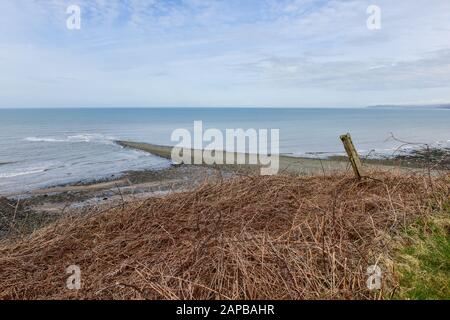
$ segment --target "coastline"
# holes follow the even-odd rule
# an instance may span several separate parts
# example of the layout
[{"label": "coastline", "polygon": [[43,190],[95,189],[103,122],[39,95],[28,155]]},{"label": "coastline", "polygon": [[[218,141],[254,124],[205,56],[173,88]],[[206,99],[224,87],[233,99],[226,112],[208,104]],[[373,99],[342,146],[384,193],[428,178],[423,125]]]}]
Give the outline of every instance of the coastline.
[{"label": "coastline", "polygon": [[[188,179],[192,180],[196,176],[214,176],[219,172],[223,175],[232,176],[238,174],[259,174],[260,165],[240,164],[235,165],[223,164],[172,164],[168,168],[164,168],[124,171],[105,178],[85,180],[49,186],[28,191],[5,194],[0,194],[0,197],[15,199],[19,198],[23,199],[37,197],[56,198],[58,194],[91,192],[121,188],[135,188],[138,192],[153,184],[160,184],[162,188],[170,182],[180,182]],[[430,150],[414,150],[409,153],[399,153],[394,156],[388,156],[381,158],[369,158],[361,157],[364,168],[368,170],[374,169],[402,171],[423,170],[430,162],[434,169],[450,169],[450,148],[435,148]],[[332,155],[325,158],[297,156],[289,154],[279,154],[279,173],[290,173],[302,175],[325,175],[349,171],[349,165],[347,156]],[[119,140],[115,140],[114,143],[124,148],[145,152],[165,159],[170,160],[173,147],[142,142]],[[247,163],[250,154],[243,154]],[[224,157],[231,153],[222,151]],[[175,187],[171,190],[179,189]]]},{"label": "coastline", "polygon": [[[80,214],[93,208],[100,210],[120,205],[125,202],[163,196],[171,193],[189,190],[205,182],[222,181],[238,175],[259,175],[260,165],[210,165],[203,163],[194,165],[182,164],[172,164],[169,168],[134,171],[127,171],[106,179],[79,182],[33,190],[27,193],[6,195],[0,195],[0,207],[5,212],[9,212],[10,217],[3,217],[0,223],[0,238],[8,234],[5,230],[11,231],[11,218],[16,224],[25,223],[22,232],[28,233],[60,217],[70,213]],[[335,156],[324,159],[279,155],[279,173],[286,173],[303,176],[321,175],[326,176],[351,171],[347,158],[343,156]],[[405,156],[394,159],[363,159],[363,165],[366,170],[381,170],[395,172],[406,172],[422,171],[423,157],[415,155]],[[123,147],[146,152],[170,160],[173,147],[156,145],[147,143],[120,140],[114,142]],[[14,209],[12,214],[10,208]]]}]

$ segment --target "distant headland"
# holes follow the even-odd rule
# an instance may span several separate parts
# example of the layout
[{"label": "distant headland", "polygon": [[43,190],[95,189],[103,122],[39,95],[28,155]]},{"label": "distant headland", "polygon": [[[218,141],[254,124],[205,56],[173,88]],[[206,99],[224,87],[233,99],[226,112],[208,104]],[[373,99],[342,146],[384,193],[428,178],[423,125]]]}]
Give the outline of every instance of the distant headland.
[{"label": "distant headland", "polygon": [[450,109],[450,103],[446,103],[442,104],[413,104],[409,105],[405,104],[392,105],[394,104],[377,105],[367,106],[366,108],[415,108],[420,108],[439,109]]}]

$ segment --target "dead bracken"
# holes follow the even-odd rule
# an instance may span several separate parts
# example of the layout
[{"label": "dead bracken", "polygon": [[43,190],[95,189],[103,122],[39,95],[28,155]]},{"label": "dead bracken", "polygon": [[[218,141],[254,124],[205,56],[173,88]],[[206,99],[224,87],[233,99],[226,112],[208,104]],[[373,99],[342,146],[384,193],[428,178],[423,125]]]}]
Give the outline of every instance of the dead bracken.
[{"label": "dead bracken", "polygon": [[[391,243],[407,225],[420,216],[431,214],[449,199],[449,175],[435,177],[377,172],[370,172],[370,177],[358,181],[348,174],[308,177],[287,175],[238,177],[222,182],[206,183],[191,191],[146,200],[79,217],[64,218],[21,239],[0,242],[0,298],[5,299],[367,299],[380,298],[395,285],[395,279],[391,276],[390,255]],[[367,279],[366,270],[371,265],[379,265],[383,272],[382,290],[370,291],[366,284]],[[77,264],[81,271],[81,290],[66,289],[66,267]]]}]

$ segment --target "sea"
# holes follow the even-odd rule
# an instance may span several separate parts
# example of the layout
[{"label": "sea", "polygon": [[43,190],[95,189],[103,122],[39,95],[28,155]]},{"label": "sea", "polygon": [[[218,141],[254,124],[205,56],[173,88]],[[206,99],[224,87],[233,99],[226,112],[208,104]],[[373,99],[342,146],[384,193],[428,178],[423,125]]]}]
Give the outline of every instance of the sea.
[{"label": "sea", "polygon": [[293,108],[286,109],[276,108],[112,108],[46,109],[31,108],[27,109],[0,109],[0,195],[8,195],[28,192],[34,189],[117,177],[129,170],[159,170],[170,166],[170,161],[147,153],[122,147],[116,144],[114,140],[129,140],[164,145],[174,145],[178,141],[171,141],[172,131],[181,128],[193,130],[194,121],[202,121],[204,129],[215,128],[224,131],[228,129],[279,129],[280,153],[296,156],[323,157],[343,154],[344,150],[339,135],[350,132],[360,154],[375,157],[392,155],[397,152],[415,148],[424,143],[439,147],[450,147],[450,109],[426,108]]}]

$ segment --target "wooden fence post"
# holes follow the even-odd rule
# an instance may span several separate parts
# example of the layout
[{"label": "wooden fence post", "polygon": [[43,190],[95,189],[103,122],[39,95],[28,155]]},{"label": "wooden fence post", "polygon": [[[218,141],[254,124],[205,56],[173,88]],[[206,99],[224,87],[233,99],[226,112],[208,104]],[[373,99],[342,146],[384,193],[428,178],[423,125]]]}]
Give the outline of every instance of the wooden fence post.
[{"label": "wooden fence post", "polygon": [[340,140],[341,139],[343,143],[347,154],[351,163],[354,172],[356,177],[361,180],[362,174],[362,167],[360,159],[358,154],[355,148],[350,135],[348,132],[347,134],[343,135],[340,136]]}]

